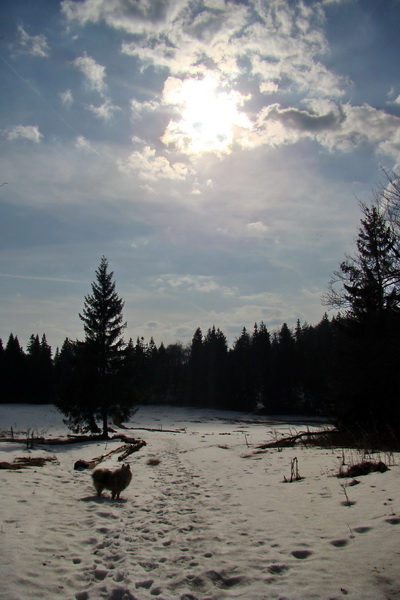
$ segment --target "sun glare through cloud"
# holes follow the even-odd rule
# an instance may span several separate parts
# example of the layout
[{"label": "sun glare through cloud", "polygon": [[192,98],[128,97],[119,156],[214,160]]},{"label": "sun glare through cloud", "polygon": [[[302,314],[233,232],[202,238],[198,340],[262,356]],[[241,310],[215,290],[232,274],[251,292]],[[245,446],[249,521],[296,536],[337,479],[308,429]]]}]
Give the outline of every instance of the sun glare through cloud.
[{"label": "sun glare through cloud", "polygon": [[189,342],[198,326],[205,333],[215,323],[233,344],[240,331],[263,321],[270,331],[301,321],[317,323],[325,311],[320,299],[339,260],[351,249],[360,220],[358,200],[367,204],[384,171],[400,172],[400,83],[396,66],[400,52],[400,0],[169,0],[1,0],[2,30],[0,61],[2,77],[0,144],[2,163],[0,183],[1,270],[9,276],[1,278],[0,337],[5,343],[11,331],[24,344],[31,334],[45,333],[54,350],[67,339],[79,339],[83,332],[79,312],[99,258],[105,254],[117,276],[126,311],[127,339],[141,337],[168,344]]},{"label": "sun glare through cloud", "polygon": [[191,78],[183,80],[170,76],[165,83],[163,93],[163,102],[176,108],[180,115],[175,119],[171,119],[162,138],[165,145],[173,145],[179,150],[188,154],[195,154],[208,152],[221,153],[228,153],[235,139],[239,140],[243,130],[250,130],[252,125],[246,114],[239,109],[248,98],[237,91],[225,89],[214,75],[208,73],[204,78],[200,79]]}]

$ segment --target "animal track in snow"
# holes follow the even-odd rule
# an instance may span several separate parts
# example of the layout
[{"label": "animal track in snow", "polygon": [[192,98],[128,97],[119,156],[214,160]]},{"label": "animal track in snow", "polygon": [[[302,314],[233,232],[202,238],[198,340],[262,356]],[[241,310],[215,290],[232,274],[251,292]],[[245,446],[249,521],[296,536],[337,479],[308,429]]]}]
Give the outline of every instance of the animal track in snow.
[{"label": "animal track in snow", "polygon": [[353,528],[353,531],[357,532],[355,533],[361,533],[359,534],[365,533],[371,530],[373,528],[365,526],[367,527],[357,527]]},{"label": "animal track in snow", "polygon": [[296,551],[292,551],[292,555],[297,559],[304,559],[308,558],[313,554],[311,551],[307,550],[294,550]]},{"label": "animal track in snow", "polygon": [[273,564],[268,567],[268,571],[272,574],[276,574],[279,575],[287,571],[290,568],[286,565],[278,564]]},{"label": "animal track in snow", "polygon": [[348,540],[346,539],[336,539],[338,540],[333,540],[329,543],[332,543],[330,544],[338,548],[344,547],[348,544]]},{"label": "animal track in snow", "polygon": [[154,581],[153,579],[146,579],[148,580],[140,581],[136,582],[135,586],[137,587],[135,588],[140,588],[149,589],[153,585]]},{"label": "animal track in snow", "polygon": [[386,519],[386,522],[390,524],[395,525],[400,524],[400,518],[396,517],[392,517],[394,518],[390,518]]}]

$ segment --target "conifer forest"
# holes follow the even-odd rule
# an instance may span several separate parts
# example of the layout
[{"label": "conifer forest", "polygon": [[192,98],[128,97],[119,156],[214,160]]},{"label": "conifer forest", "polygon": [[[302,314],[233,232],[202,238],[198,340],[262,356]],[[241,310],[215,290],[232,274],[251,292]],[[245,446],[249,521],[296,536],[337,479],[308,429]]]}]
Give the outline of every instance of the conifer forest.
[{"label": "conifer forest", "polygon": [[300,414],[330,417],[338,426],[390,433],[397,437],[400,433],[400,247],[399,218],[400,192],[397,179],[392,177],[371,205],[361,205],[361,221],[353,253],[345,258],[333,274],[322,303],[336,314],[330,317],[326,311],[318,324],[296,322],[292,327],[285,323],[277,330],[269,331],[264,322],[255,323],[252,330],[242,329],[230,347],[223,332],[213,323],[206,332],[197,327],[189,344],[156,345],[153,339],[125,339],[127,325],[123,319],[124,302],[117,293],[114,273],[110,272],[107,258],[103,256],[80,316],[85,336],[82,340],[67,339],[53,354],[45,335],[32,334],[25,349],[18,338],[12,334],[0,344],[1,402],[53,403],[64,413],[71,430],[101,432],[107,438],[107,421],[111,418],[117,423],[123,422],[138,404],[167,404],[286,415]]}]

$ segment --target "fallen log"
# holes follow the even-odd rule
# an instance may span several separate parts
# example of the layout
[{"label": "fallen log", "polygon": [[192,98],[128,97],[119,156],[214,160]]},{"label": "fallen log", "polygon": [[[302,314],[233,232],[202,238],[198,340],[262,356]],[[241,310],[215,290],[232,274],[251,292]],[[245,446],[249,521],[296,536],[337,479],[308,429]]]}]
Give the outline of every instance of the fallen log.
[{"label": "fallen log", "polygon": [[309,431],[305,432],[301,432],[297,434],[279,439],[256,447],[260,449],[276,448],[291,447],[295,445],[299,439],[335,433],[337,433],[337,429],[327,430],[321,431],[322,430],[311,432]]},{"label": "fallen log", "polygon": [[137,444],[146,445],[146,443],[144,440],[127,436],[123,434],[119,434],[119,435],[113,437],[112,439],[119,439],[127,444]]},{"label": "fallen log", "polygon": [[81,443],[96,441],[104,441],[107,439],[102,436],[96,435],[84,435],[80,436],[69,436],[66,438],[56,438],[34,437],[18,438],[14,437],[8,438],[0,438],[0,442],[11,443],[17,443],[26,444],[30,446],[37,445],[63,445]]},{"label": "fallen log", "polygon": [[128,456],[133,453],[137,451],[142,447],[146,445],[146,441],[141,441],[141,444],[137,444],[133,445],[134,444],[129,444],[118,458],[118,461],[123,461]]},{"label": "fallen log", "polygon": [[136,427],[130,427],[125,429],[136,430],[140,430],[152,432],[173,433],[185,433],[186,429],[185,428],[179,429],[170,429],[156,428]]},{"label": "fallen log", "polygon": [[90,469],[94,468],[95,466],[110,456],[114,454],[122,452],[125,448],[125,446],[121,446],[111,451],[97,457],[89,461],[81,459],[75,462],[74,467],[75,470],[81,470],[89,468]]},{"label": "fallen log", "polygon": [[22,468],[33,467],[40,467],[44,466],[48,462],[58,462],[56,457],[16,457],[12,463],[8,462],[0,462],[0,469],[14,470],[18,470]]},{"label": "fallen log", "polygon": [[141,448],[147,444],[144,440],[134,440],[135,443],[132,443],[128,445],[121,446],[111,451],[97,457],[89,461],[81,459],[75,462],[74,467],[75,470],[93,469],[101,462],[107,458],[114,454],[122,454],[118,457],[118,461],[121,461],[131,454],[137,451]]},{"label": "fallen log", "polygon": [[126,443],[132,443],[141,442],[143,441],[136,438],[132,438],[123,434],[117,434],[106,438],[102,435],[74,435],[70,434],[65,438],[56,438],[34,437],[18,438],[14,437],[0,438],[0,442],[26,444],[30,446],[39,445],[63,445],[93,442],[106,442],[116,440],[120,440]]}]

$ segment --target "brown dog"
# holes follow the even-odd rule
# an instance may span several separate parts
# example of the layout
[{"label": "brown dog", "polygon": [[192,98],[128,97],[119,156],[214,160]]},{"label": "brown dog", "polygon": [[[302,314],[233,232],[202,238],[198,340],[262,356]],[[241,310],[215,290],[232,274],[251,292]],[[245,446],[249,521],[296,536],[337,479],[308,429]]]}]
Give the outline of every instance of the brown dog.
[{"label": "brown dog", "polygon": [[114,471],[107,469],[100,468],[95,470],[92,474],[93,482],[95,488],[98,496],[101,496],[103,490],[106,489],[111,491],[112,499],[116,498],[119,499],[121,492],[130,484],[132,476],[129,464],[124,464],[119,468]]}]

